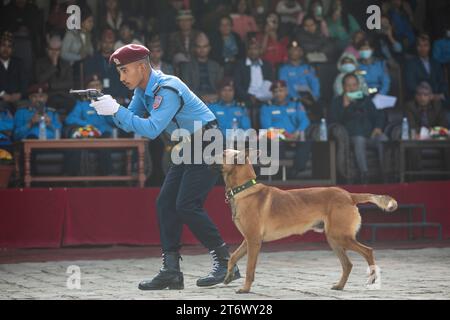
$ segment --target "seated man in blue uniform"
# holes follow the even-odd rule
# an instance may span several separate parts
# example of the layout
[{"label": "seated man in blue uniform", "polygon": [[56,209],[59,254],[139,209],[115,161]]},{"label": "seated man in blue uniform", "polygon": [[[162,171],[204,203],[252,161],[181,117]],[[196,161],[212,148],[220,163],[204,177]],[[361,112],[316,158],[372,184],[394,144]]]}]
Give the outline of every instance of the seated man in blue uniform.
[{"label": "seated man in blue uniform", "polygon": [[12,137],[14,125],[14,120],[12,115],[9,109],[7,104],[0,102],[0,148],[12,152]]},{"label": "seated man in blue uniform", "polygon": [[292,40],[288,46],[288,53],[289,61],[280,67],[278,74],[280,80],[284,80],[287,84],[289,98],[292,100],[300,101],[306,109],[311,121],[317,120],[318,122],[322,116],[322,109],[319,104],[320,94],[320,83],[314,68],[309,64],[305,63],[304,58],[304,51],[299,42]]},{"label": "seated man in blue uniform", "polygon": [[[145,46],[131,44],[120,48],[114,52],[110,59],[116,66],[121,80],[129,89],[134,90],[134,95],[128,109],[120,105],[109,95],[103,96],[91,104],[99,115],[113,116],[113,120],[119,127],[128,132],[135,132],[142,136],[154,139],[164,131],[170,134],[178,128],[194,133],[194,121],[202,122],[203,130],[218,127],[216,118],[206,105],[177,77],[167,75],[152,69],[149,59],[149,51]],[[228,249],[217,228],[207,214],[203,206],[209,192],[215,184],[219,173],[210,170],[206,164],[196,164],[182,163],[178,165],[172,164],[166,176],[157,201],[157,208],[163,257],[163,264],[159,273],[151,280],[139,283],[139,290],[184,289],[183,274],[180,270],[180,256],[179,251],[183,224],[186,224],[199,241],[209,250],[213,258],[213,269],[208,275],[197,280],[197,286],[210,286],[223,282],[226,274],[229,257]],[[235,267],[234,280],[240,277],[239,271]],[[150,114],[148,118],[143,117],[145,113]]]},{"label": "seated man in blue uniform", "polygon": [[[282,80],[278,80],[273,83],[271,87],[274,99],[271,104],[267,104],[262,106],[260,115],[261,129],[284,129],[287,140],[295,140],[297,141],[304,140],[305,132],[310,124],[308,117],[301,103],[288,100],[288,91],[286,82]],[[296,150],[296,154],[294,162],[294,166],[291,171],[290,175],[295,178],[299,175],[301,171],[304,171],[310,154],[311,145],[308,141],[295,146]],[[280,155],[283,155],[287,148],[286,142],[280,145]]]},{"label": "seated man in blue uniform", "polygon": [[54,109],[47,107],[48,96],[46,92],[48,88],[44,85],[40,84],[30,86],[29,91],[29,96],[31,103],[28,107],[21,108],[16,111],[14,119],[14,139],[17,141],[24,139],[39,139],[39,124],[41,116],[44,116],[46,127],[46,139],[54,139],[56,130],[61,130],[62,126],[59,119],[58,115]]},{"label": "seated man in blue uniform", "polygon": [[224,78],[218,83],[219,97],[219,101],[208,106],[216,117],[219,123],[219,126],[225,138],[226,136],[226,129],[242,129],[246,130],[251,128],[250,120],[245,107],[243,107],[241,103],[236,102],[235,97],[234,81],[229,78]]},{"label": "seated man in blue uniform", "polygon": [[278,75],[280,80],[283,80],[287,83],[289,96],[291,98],[301,99],[300,92],[305,91],[307,88],[316,102],[320,97],[320,83],[314,68],[303,61],[303,56],[304,54],[303,49],[298,41],[291,41],[288,46],[288,53],[289,61],[280,67]]},{"label": "seated man in blue uniform", "polygon": [[[65,124],[72,127],[72,131],[80,127],[84,127],[90,125],[94,127],[100,131],[102,137],[110,137],[112,132],[113,127],[113,123],[111,117],[99,116],[94,109],[90,106],[90,102],[86,100],[78,100],[75,105],[73,109],[67,117],[65,121]],[[95,89],[102,91],[103,87],[100,78],[96,75],[92,75],[86,82],[86,88]],[[67,136],[71,136],[71,132],[69,132]]]},{"label": "seated man in blue uniform", "polygon": [[[99,132],[101,138],[107,138],[111,137],[114,124],[111,117],[99,116],[95,110],[90,105],[90,101],[86,100],[78,100],[72,110],[68,115],[65,121],[65,131],[68,138],[73,138],[79,128],[81,128],[91,125]],[[67,152],[65,172],[72,176],[80,175],[79,174],[82,152],[88,152],[85,150],[71,150]],[[97,155],[99,166],[99,175],[107,175],[112,173],[111,151],[109,150],[103,149],[98,151],[94,151]],[[98,76],[94,74],[86,81],[86,88],[92,89],[103,90],[102,81]]]}]

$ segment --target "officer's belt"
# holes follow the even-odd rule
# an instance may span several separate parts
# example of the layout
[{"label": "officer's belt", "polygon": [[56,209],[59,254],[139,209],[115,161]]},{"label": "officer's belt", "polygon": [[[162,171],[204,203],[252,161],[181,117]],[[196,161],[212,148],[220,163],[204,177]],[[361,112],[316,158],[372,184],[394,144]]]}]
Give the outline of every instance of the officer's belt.
[{"label": "officer's belt", "polygon": [[[194,141],[194,137],[197,135],[199,135],[198,132],[201,131],[201,137],[203,137],[204,132],[209,129],[219,129],[219,125],[217,120],[214,120],[207,123],[200,129],[190,135],[189,137],[185,138],[180,142],[176,144],[175,144],[173,148],[178,149],[179,149],[186,143],[191,143]],[[202,143],[203,145],[203,140]]]}]

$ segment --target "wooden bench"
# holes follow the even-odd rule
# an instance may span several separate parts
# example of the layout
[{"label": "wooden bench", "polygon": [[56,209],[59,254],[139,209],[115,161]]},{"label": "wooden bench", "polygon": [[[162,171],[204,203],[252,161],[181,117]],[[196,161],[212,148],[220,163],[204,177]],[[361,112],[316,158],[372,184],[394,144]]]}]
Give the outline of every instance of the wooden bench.
[{"label": "wooden bench", "polygon": [[[442,241],[442,226],[440,223],[428,222],[426,215],[426,209],[424,204],[399,204],[397,211],[407,211],[408,217],[408,222],[389,222],[367,223],[363,223],[361,227],[367,227],[371,229],[371,242],[375,242],[376,238],[377,230],[380,228],[408,228],[408,239],[411,240],[413,239],[413,228],[422,228],[422,239],[424,236],[424,228],[438,228],[438,239]],[[358,206],[361,213],[372,211],[382,211],[377,206],[373,205],[362,205]],[[421,217],[420,221],[413,221],[414,210],[416,211],[420,209]],[[393,213],[382,213],[388,215]]]}]

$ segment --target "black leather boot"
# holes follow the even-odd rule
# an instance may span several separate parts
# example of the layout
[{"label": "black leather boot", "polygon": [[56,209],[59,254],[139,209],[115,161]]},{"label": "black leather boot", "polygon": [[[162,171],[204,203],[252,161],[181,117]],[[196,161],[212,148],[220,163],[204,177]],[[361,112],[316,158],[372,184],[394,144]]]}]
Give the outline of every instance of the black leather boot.
[{"label": "black leather boot", "polygon": [[[227,247],[224,245],[210,252],[212,256],[213,260],[213,269],[208,275],[197,280],[197,286],[202,287],[212,286],[223,282],[227,273],[228,261],[230,256]],[[237,266],[235,266],[233,272],[233,276],[232,281],[240,278],[240,274]]]},{"label": "black leather boot", "polygon": [[164,252],[163,255],[163,265],[160,270],[158,274],[151,280],[142,281],[139,285],[139,290],[162,290],[167,288],[171,290],[179,290],[184,289],[184,281],[183,274],[180,270],[180,266],[179,261],[181,257],[178,252]]}]

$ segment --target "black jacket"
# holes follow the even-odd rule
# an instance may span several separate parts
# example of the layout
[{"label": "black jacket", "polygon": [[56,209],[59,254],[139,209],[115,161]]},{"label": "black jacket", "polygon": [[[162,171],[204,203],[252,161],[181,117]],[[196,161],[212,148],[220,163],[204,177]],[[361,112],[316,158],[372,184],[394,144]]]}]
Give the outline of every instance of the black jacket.
[{"label": "black jacket", "polygon": [[414,57],[407,61],[405,71],[405,75],[406,85],[408,93],[408,98],[413,99],[414,97],[416,88],[420,82],[426,81],[430,84],[435,94],[444,94],[448,100],[448,92],[447,85],[444,79],[443,66],[438,62],[430,57],[430,74],[427,73],[425,67],[423,63],[419,57]]},{"label": "black jacket", "polygon": [[28,85],[26,76],[20,59],[12,57],[9,63],[8,70],[5,69],[2,63],[0,63],[0,92],[4,91],[9,94],[20,93],[25,97]]},{"label": "black jacket", "polygon": [[[248,93],[248,91],[250,84],[250,79],[251,75],[250,66],[246,66],[246,58],[242,59],[244,60],[239,61],[234,71],[234,80],[236,95],[237,99],[244,101],[248,100],[250,96]],[[274,73],[271,64],[263,60],[262,68],[263,78],[264,80],[273,81]]]},{"label": "black jacket", "polygon": [[369,137],[374,129],[377,128],[384,129],[384,115],[382,111],[376,109],[370,97],[366,97],[363,99],[352,102],[347,108],[344,108],[343,101],[343,96],[338,96],[333,100],[329,116],[329,123],[338,123],[342,125],[347,129],[350,136],[360,136]]}]

